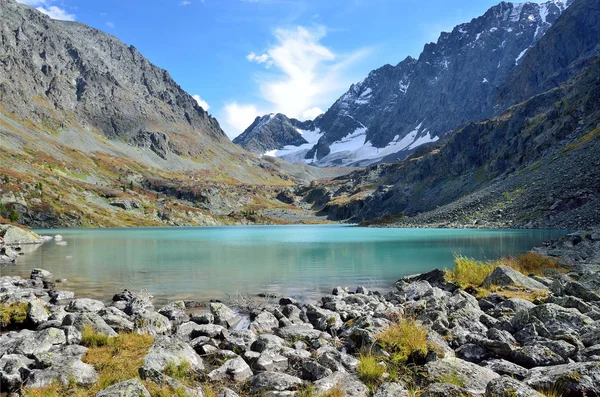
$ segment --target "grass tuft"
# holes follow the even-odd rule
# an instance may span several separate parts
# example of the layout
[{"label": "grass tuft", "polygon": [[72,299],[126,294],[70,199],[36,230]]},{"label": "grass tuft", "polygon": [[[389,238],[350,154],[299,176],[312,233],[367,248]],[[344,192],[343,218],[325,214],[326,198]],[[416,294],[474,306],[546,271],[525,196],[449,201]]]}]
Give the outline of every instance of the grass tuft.
[{"label": "grass tuft", "polygon": [[178,380],[184,380],[188,378],[188,377],[192,375],[191,364],[187,361],[183,360],[180,364],[177,364],[173,361],[168,362],[164,369],[164,374]]},{"label": "grass tuft", "polygon": [[386,351],[391,354],[391,357],[394,362],[400,363],[425,357],[428,353],[427,330],[413,319],[409,318],[402,318],[396,323],[391,325],[382,332],[376,336],[378,344]]},{"label": "grass tuft", "polygon": [[381,364],[381,359],[375,356],[371,355],[364,354],[359,356],[359,363],[357,369],[358,375],[361,380],[371,389],[378,385],[382,377],[386,370],[386,366]]},{"label": "grass tuft", "polygon": [[109,341],[109,335],[103,334],[96,332],[94,328],[90,325],[86,325],[82,330],[82,342],[81,344],[89,348],[102,347],[108,345]]},{"label": "grass tuft", "polygon": [[27,317],[28,303],[13,303],[9,305],[4,304],[0,304],[0,328],[4,329],[7,328],[17,328],[23,325]]}]

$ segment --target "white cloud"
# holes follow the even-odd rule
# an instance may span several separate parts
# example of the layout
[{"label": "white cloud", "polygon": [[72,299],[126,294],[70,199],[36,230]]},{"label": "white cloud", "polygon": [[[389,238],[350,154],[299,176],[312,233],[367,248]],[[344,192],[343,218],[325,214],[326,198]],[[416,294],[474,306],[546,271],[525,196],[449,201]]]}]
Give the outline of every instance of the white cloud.
[{"label": "white cloud", "polygon": [[253,52],[250,52],[246,57],[247,61],[258,63],[258,64],[265,63],[270,60],[270,56],[267,54],[258,55]]},{"label": "white cloud", "polygon": [[112,29],[113,28],[115,28],[115,24],[113,22],[109,21],[108,21],[104,24],[106,24],[106,26]]},{"label": "white cloud", "polygon": [[34,7],[39,11],[47,15],[52,19],[68,21],[74,21],[76,17],[75,15],[70,13],[64,9],[50,4],[55,0],[17,0],[17,2],[25,4]]},{"label": "white cloud", "polygon": [[181,7],[182,6],[186,6],[192,4],[192,2],[188,0],[184,0],[180,2]]},{"label": "white cloud", "polygon": [[193,95],[194,100],[195,99],[199,106],[200,106],[206,111],[208,111],[210,108],[209,104],[198,95]]},{"label": "white cloud", "polygon": [[257,77],[261,97],[269,104],[267,111],[259,113],[255,104],[229,104],[226,109],[227,118],[233,121],[228,123],[232,129],[236,129],[235,134],[239,134],[252,123],[256,115],[268,113],[282,113],[288,116],[302,120],[312,119],[322,113],[322,109],[331,105],[350,85],[356,76],[350,76],[347,69],[370,52],[364,49],[345,54],[338,54],[321,43],[327,32],[324,26],[312,28],[299,26],[291,29],[278,28],[274,33],[276,42],[262,54],[251,52],[245,57],[248,61],[264,65],[268,72]]},{"label": "white cloud", "polygon": [[324,111],[318,107],[314,107],[309,109],[308,109],[303,112],[301,117],[305,120],[311,120],[324,113]]},{"label": "white cloud", "polygon": [[241,105],[236,102],[232,102],[225,105],[225,120],[226,124],[224,129],[228,136],[232,139],[238,135],[251,125],[257,116],[262,116],[264,113],[258,109],[255,105],[250,104],[246,105]]}]

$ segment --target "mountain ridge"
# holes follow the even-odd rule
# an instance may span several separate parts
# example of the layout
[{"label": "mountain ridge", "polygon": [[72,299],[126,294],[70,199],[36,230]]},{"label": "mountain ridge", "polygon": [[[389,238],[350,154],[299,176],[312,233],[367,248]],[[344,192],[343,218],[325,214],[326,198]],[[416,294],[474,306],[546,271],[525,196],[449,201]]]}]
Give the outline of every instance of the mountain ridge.
[{"label": "mountain ridge", "polygon": [[458,25],[450,32],[442,32],[437,42],[426,44],[418,59],[408,57],[395,66],[385,65],[373,71],[362,81],[353,85],[314,123],[322,135],[317,143],[306,154],[303,161],[321,166],[340,165],[367,165],[379,161],[405,157],[422,144],[435,141],[464,123],[490,117],[500,109],[495,107],[496,92],[526,53],[547,31],[572,1],[564,2],[556,0],[542,4],[501,2],[470,22]]}]

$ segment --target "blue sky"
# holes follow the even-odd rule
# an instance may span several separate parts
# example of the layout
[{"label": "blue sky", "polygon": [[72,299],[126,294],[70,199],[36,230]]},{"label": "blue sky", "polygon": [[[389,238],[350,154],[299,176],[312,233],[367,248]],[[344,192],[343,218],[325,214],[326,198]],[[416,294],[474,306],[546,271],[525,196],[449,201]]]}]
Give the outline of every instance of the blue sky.
[{"label": "blue sky", "polygon": [[409,55],[417,57],[426,43],[437,40],[439,33],[482,14],[500,0],[466,0],[450,2],[446,0],[107,0],[100,1],[79,0],[18,0],[40,9],[58,19],[76,20],[113,34],[129,45],[133,45],[153,63],[169,71],[175,80],[190,94],[197,95],[201,103],[218,119],[226,133],[232,138],[243,131],[257,115],[273,112],[281,112],[300,119],[312,118],[328,108],[354,82],[361,80],[371,71],[387,63],[396,64]]}]

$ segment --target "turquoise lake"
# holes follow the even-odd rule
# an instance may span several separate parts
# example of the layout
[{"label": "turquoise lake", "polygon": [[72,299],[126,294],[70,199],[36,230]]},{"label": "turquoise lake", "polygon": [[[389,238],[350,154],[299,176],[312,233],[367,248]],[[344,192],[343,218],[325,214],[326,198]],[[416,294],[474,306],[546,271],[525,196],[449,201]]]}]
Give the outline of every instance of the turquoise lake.
[{"label": "turquoise lake", "polygon": [[1,268],[2,274],[28,277],[32,267],[44,267],[57,277],[69,280],[58,288],[75,291],[79,297],[93,297],[106,300],[125,288],[138,291],[146,288],[158,301],[182,299],[196,300],[221,299],[237,293],[252,294],[263,292],[309,298],[330,290],[337,285],[353,289],[359,285],[382,290],[389,288],[402,276],[453,266],[453,254],[460,254],[479,259],[490,259],[525,252],[543,241],[564,235],[566,231],[515,230],[390,229],[360,228],[335,225],[324,226],[183,227],[167,228],[36,230],[43,235],[61,234],[68,243],[64,247],[51,241],[36,248],[27,248],[30,252],[20,257],[17,266]]}]

